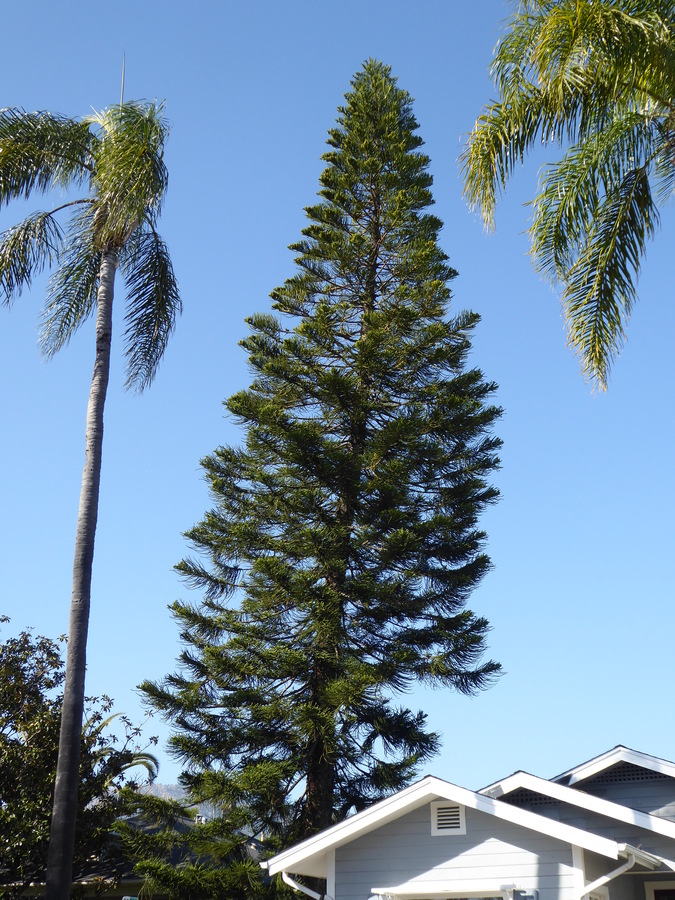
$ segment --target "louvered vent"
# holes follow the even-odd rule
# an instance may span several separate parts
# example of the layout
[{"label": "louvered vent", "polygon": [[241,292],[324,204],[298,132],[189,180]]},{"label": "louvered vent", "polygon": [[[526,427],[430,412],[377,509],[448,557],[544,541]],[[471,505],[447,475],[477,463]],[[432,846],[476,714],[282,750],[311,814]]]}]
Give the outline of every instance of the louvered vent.
[{"label": "louvered vent", "polygon": [[431,831],[432,835],[439,835],[462,834],[466,834],[465,813],[464,807],[447,801],[436,801],[431,804]]}]

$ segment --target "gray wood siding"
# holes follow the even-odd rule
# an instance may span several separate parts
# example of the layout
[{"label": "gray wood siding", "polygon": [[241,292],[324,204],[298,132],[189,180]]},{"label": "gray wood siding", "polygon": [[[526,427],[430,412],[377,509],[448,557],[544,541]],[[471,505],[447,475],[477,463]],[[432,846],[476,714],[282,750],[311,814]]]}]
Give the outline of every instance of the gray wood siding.
[{"label": "gray wood siding", "polygon": [[[626,823],[561,803],[557,818],[561,822],[609,839],[621,843],[626,843],[641,848],[646,851],[675,860],[675,841],[667,837],[639,827],[630,823]],[[617,867],[609,863],[608,869]]]},{"label": "gray wood siding", "polygon": [[594,795],[631,808],[661,816],[675,821],[675,780],[667,777],[645,781],[630,781],[614,783],[594,783],[593,778],[579,783],[578,787],[583,790]]},{"label": "gray wood siding", "polygon": [[446,881],[450,890],[482,890],[487,885],[499,886],[513,883],[525,891],[538,890],[540,900],[574,900],[574,878],[571,849],[568,844],[470,809],[466,810],[467,835],[431,836],[430,808],[428,804],[336,850],[336,900],[369,900],[372,887],[396,886],[412,879],[427,881]]}]

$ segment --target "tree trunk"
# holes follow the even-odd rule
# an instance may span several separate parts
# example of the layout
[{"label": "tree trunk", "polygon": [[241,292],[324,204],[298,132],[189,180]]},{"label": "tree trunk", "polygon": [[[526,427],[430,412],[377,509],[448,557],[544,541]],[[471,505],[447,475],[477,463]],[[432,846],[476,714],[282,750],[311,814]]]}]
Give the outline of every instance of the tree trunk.
[{"label": "tree trunk", "polygon": [[66,674],[50,835],[45,897],[49,900],[68,900],[71,890],[74,846],[79,784],[79,770],[85,687],[86,652],[95,533],[97,520],[103,434],[103,414],[109,376],[114,282],[117,259],[113,249],[102,253],[97,297],[96,354],[87,410],[84,465],[79,504],[74,557],[72,590],[67,647]]}]

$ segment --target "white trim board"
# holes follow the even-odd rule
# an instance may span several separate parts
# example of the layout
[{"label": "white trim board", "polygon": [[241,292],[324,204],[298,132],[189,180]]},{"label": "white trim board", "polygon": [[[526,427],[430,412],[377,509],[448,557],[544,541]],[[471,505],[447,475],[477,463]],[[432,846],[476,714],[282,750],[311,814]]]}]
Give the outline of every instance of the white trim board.
[{"label": "white trim board", "polygon": [[562,773],[550,780],[554,782],[564,782],[570,786],[595,775],[619,763],[624,762],[656,772],[665,776],[675,778],[675,763],[628,748],[622,745],[618,746]]},{"label": "white trim board", "polygon": [[675,823],[671,821],[618,804],[561,784],[543,779],[522,771],[509,776],[501,781],[482,789],[479,793],[497,799],[520,788],[526,789],[562,802],[659,834],[675,840]]},{"label": "white trim board", "polygon": [[665,881],[655,881],[646,881],[644,884],[646,900],[655,900],[655,890],[675,890],[675,881],[671,880]]}]

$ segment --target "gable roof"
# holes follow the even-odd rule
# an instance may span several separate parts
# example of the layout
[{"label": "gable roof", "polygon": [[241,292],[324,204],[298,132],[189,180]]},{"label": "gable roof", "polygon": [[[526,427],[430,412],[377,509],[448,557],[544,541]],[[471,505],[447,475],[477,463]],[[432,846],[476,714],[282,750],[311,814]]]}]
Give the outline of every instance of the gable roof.
[{"label": "gable roof", "polygon": [[628,748],[622,745],[618,745],[612,749],[568,770],[553,778],[552,782],[561,783],[571,786],[600,773],[622,762],[627,763],[650,770],[668,777],[675,778],[675,763]]},{"label": "gable roof", "polygon": [[623,847],[614,841],[514,806],[432,776],[428,776],[420,781],[273,857],[263,864],[271,875],[282,872],[326,878],[329,852],[435,799],[445,799],[559,840],[616,860],[624,852]]},{"label": "gable roof", "polygon": [[675,840],[675,822],[642,812],[620,804],[603,799],[578,789],[571,788],[557,782],[548,781],[523,771],[519,771],[483,789],[478,793],[497,799],[518,789],[522,788],[583,809],[659,834]]}]

